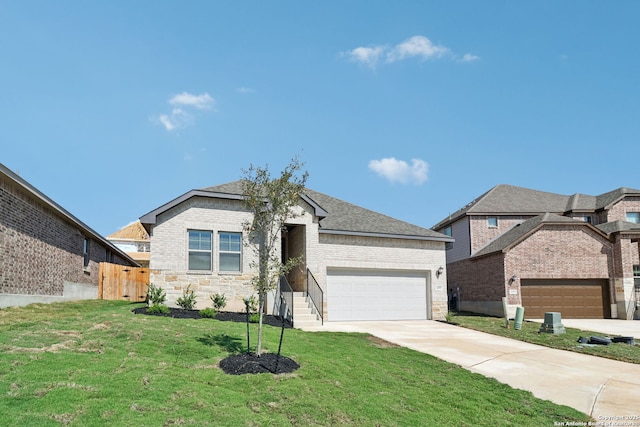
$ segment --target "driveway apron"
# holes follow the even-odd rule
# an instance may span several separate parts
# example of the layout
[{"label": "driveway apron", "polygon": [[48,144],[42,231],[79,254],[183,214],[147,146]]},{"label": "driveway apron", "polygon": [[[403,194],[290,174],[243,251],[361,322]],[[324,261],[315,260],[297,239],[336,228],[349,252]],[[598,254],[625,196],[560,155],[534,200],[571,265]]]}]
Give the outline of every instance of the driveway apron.
[{"label": "driveway apron", "polygon": [[633,425],[640,426],[640,365],[622,362],[545,347],[467,329],[435,321],[377,321],[373,322],[328,322],[314,330],[368,333],[390,342],[428,354],[458,365],[470,371],[495,379],[512,387],[531,391],[536,397],[574,408],[593,417],[597,421],[604,422],[614,420],[629,422]]}]

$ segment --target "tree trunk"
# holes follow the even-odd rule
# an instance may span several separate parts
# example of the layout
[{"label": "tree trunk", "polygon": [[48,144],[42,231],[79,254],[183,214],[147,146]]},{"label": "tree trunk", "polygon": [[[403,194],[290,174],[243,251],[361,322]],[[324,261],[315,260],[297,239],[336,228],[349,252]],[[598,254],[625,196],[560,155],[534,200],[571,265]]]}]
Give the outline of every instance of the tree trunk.
[{"label": "tree trunk", "polygon": [[261,353],[262,341],[263,317],[265,299],[261,291],[259,294],[259,300],[258,307],[259,316],[258,335],[257,341],[256,356],[260,357]]}]

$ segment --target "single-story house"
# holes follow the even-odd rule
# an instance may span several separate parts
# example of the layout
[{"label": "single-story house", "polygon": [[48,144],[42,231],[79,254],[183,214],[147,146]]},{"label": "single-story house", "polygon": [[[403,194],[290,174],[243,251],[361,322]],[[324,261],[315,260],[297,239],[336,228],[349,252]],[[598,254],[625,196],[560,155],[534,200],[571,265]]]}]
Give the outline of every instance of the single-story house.
[{"label": "single-story house", "polygon": [[0,307],[27,305],[33,303],[98,298],[98,271],[100,261],[131,266],[139,266],[135,261],[103,237],[5,166],[0,163]]},{"label": "single-story house", "polygon": [[524,306],[526,318],[543,318],[545,312],[560,312],[564,318],[611,318],[630,319],[637,318],[640,299],[640,190],[621,188],[596,196],[577,194],[568,196],[507,185],[498,185],[437,224],[432,228],[454,238],[456,242],[447,244],[447,267],[449,292],[456,295],[458,309],[495,315],[502,315],[502,298],[506,296],[512,315],[516,306]]},{"label": "single-story house", "polygon": [[[305,262],[288,274],[287,280],[294,292],[310,292],[323,301],[315,303],[324,321],[420,319],[443,319],[447,311],[445,259],[445,244],[454,241],[451,237],[383,215],[306,188],[304,194],[300,194],[296,217],[291,219],[282,230],[281,249],[283,260],[302,255]],[[173,304],[188,285],[197,293],[199,307],[211,306],[209,296],[219,292],[225,294],[229,302],[228,310],[244,310],[243,299],[255,293],[249,281],[257,273],[249,268],[254,254],[245,241],[243,223],[251,219],[251,213],[244,207],[241,180],[230,183],[188,192],[141,217],[141,221],[151,236],[152,247],[150,265],[152,284],[163,288],[167,293],[169,303]]]}]

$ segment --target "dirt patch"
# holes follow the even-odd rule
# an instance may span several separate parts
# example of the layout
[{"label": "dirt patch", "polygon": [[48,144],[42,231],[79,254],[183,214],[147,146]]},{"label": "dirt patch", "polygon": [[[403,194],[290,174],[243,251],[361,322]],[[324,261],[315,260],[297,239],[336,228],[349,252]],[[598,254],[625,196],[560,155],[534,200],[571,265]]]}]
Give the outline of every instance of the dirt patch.
[{"label": "dirt patch", "polygon": [[368,340],[375,346],[379,348],[396,348],[401,347],[398,345],[380,338],[372,335],[370,335],[369,337],[368,335]]},{"label": "dirt patch", "polygon": [[266,373],[279,374],[292,372],[298,369],[300,365],[290,358],[272,353],[264,353],[259,357],[252,353],[246,353],[229,356],[220,362],[220,367],[225,373],[233,375]]},{"label": "dirt patch", "polygon": [[[189,319],[202,319],[202,317],[199,310],[190,310],[178,308],[169,308],[169,313],[165,314],[161,313],[150,313],[147,311],[147,307],[133,309],[133,313],[176,318]],[[215,320],[223,321],[246,322],[246,313],[228,312],[220,312],[216,314]],[[280,317],[269,315],[263,315],[263,324],[278,327],[282,327],[282,321]],[[285,328],[292,328],[292,324],[285,320]]]}]

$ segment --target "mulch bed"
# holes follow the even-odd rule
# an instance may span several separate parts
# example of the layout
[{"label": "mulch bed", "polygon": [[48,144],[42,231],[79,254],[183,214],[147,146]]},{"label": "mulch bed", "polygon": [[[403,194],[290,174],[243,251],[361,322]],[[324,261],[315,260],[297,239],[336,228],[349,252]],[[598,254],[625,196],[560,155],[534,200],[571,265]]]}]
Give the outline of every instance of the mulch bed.
[{"label": "mulch bed", "polygon": [[[220,367],[225,373],[234,375],[268,373],[276,374],[289,373],[298,369],[300,365],[290,358],[272,353],[264,353],[259,357],[252,353],[233,354],[220,362]],[[190,310],[178,308],[169,308],[169,313],[165,314],[161,313],[147,313],[147,307],[133,309],[133,313],[186,319],[199,319],[203,318],[198,310]],[[215,319],[221,321],[246,322],[246,313],[228,312],[220,312],[216,314]],[[281,318],[271,315],[263,315],[263,324],[278,327],[282,327],[282,322]],[[292,323],[285,321],[285,328],[292,328]]]},{"label": "mulch bed", "polygon": [[[167,317],[189,319],[199,319],[203,318],[198,310],[192,310],[177,308],[169,308],[169,313],[165,314],[161,313],[147,313],[147,307],[133,309],[134,314],[142,314]],[[217,313],[215,319],[221,321],[246,322],[246,313],[230,312],[221,311]],[[263,324],[278,327],[282,327],[282,322],[281,318],[271,315],[263,315]],[[292,324],[285,320],[285,328],[292,328]]]},{"label": "mulch bed", "polygon": [[282,355],[278,357],[278,355],[273,353],[264,353],[259,357],[252,353],[246,353],[229,356],[220,362],[220,367],[225,373],[234,375],[268,373],[279,374],[292,372],[298,369],[300,365],[291,359]]}]

